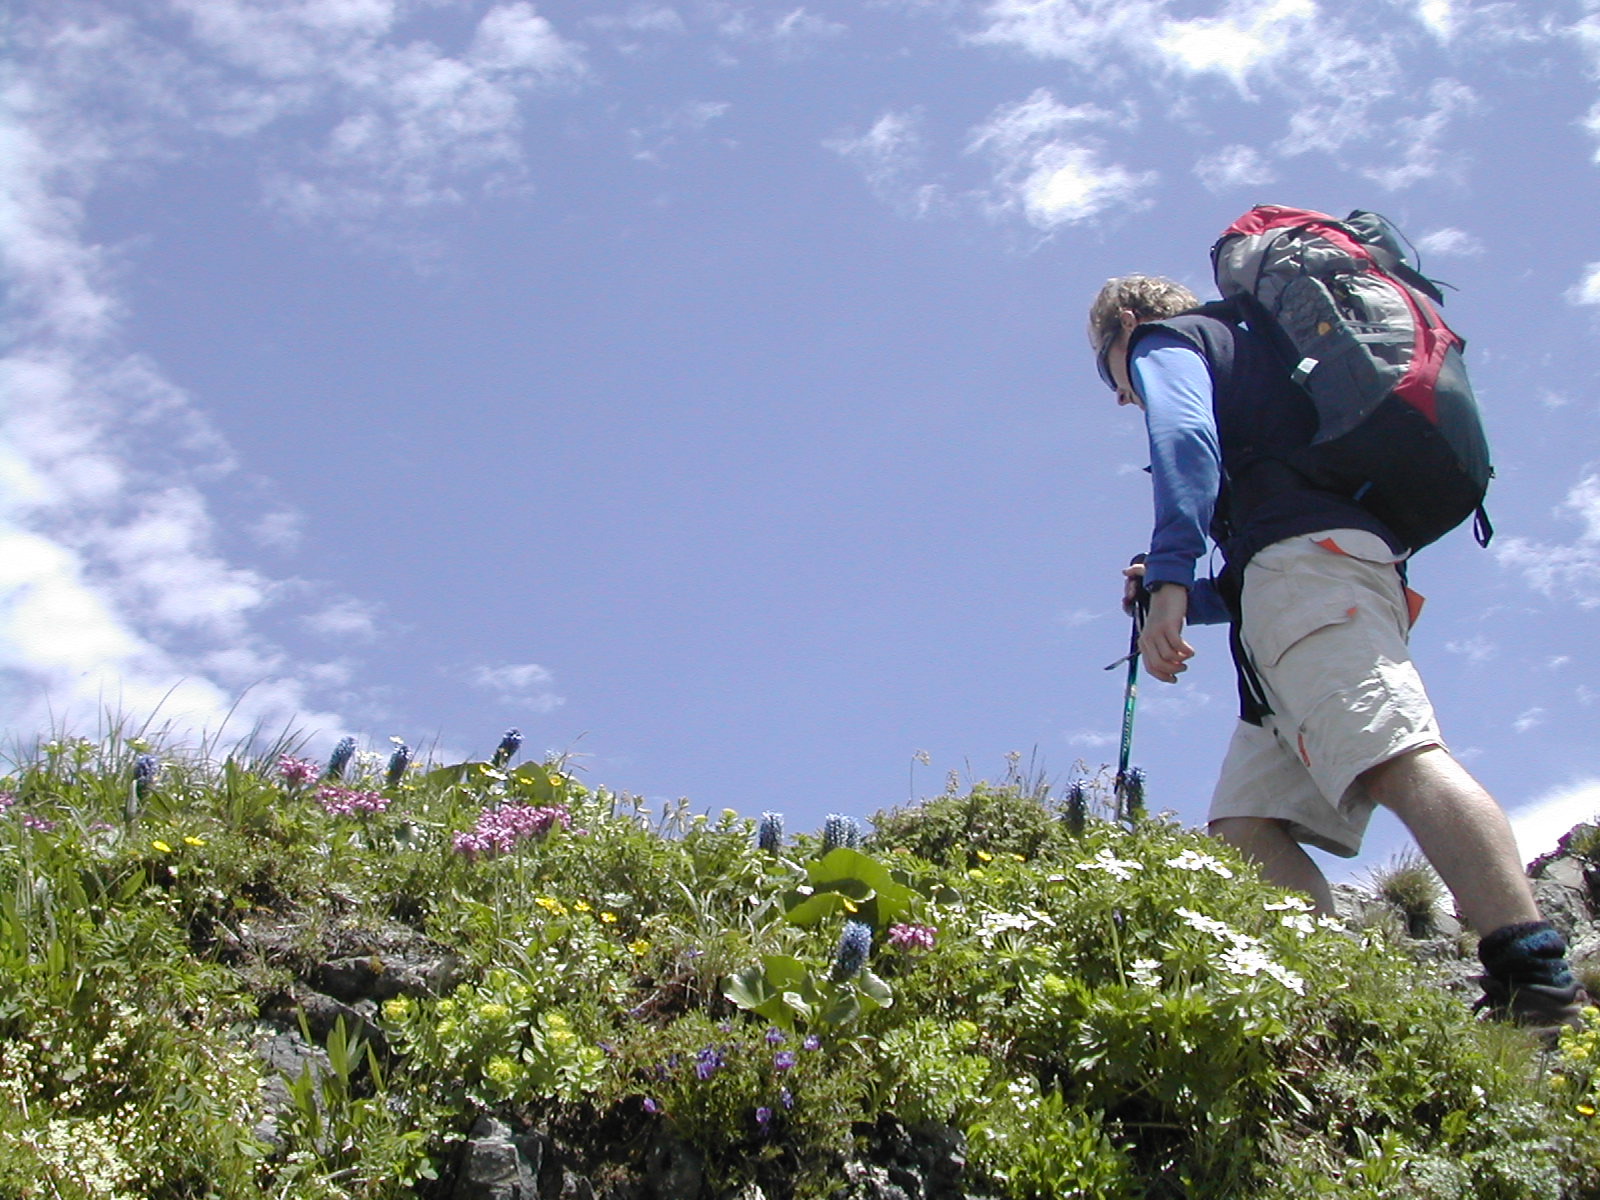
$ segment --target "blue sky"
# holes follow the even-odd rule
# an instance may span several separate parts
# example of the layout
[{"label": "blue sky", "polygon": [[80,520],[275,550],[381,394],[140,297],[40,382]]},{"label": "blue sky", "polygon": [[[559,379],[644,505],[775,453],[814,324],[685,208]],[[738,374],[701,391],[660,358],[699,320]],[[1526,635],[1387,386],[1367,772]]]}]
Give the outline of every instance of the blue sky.
[{"label": "blue sky", "polygon": [[[1383,211],[1412,237],[1426,271],[1455,285],[1445,314],[1463,334],[1496,454],[1491,551],[1459,531],[1417,559],[1412,581],[1431,598],[1414,643],[1451,745],[1516,816],[1529,855],[1600,806],[1600,686],[1591,669],[1600,629],[1600,418],[1593,351],[1600,308],[1600,5],[1119,0],[888,0],[852,3],[530,3],[525,0],[21,0],[10,16],[0,146],[0,246],[7,278],[0,425],[0,710],[12,740],[55,729],[93,734],[106,708],[192,736],[296,728],[319,757],[346,731],[383,750],[392,735],[441,754],[484,753],[512,725],[535,751],[571,751],[590,782],[703,809],[782,810],[796,829],[939,792],[947,775],[998,778],[1013,751],[1059,780],[1114,760],[1121,711],[1119,569],[1149,532],[1142,427],[1097,383],[1082,332],[1088,299],[1110,274],[1169,273],[1208,293],[1208,246],[1251,203]],[[1135,747],[1157,805],[1199,823],[1234,713],[1223,637],[1201,629],[1197,664],[1178,686],[1143,686]],[[1393,820],[1380,818],[1358,870],[1404,844]]]}]

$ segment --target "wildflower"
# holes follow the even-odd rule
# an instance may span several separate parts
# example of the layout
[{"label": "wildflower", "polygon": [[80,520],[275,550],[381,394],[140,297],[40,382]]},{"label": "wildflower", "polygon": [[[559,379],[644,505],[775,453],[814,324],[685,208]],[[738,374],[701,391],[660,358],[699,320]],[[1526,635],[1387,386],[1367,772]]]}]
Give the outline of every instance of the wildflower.
[{"label": "wildflower", "polygon": [[0,814],[11,808],[16,803],[16,796],[14,792],[8,791],[0,791]]},{"label": "wildflower", "polygon": [[773,1114],[771,1108],[766,1106],[761,1106],[756,1109],[755,1114],[756,1123],[764,1130],[770,1122]]},{"label": "wildflower", "polygon": [[855,818],[840,814],[831,814],[825,819],[823,834],[823,850],[825,854],[839,847],[855,848],[859,845],[860,830]]},{"label": "wildflower", "polygon": [[652,1098],[648,1097],[644,1097],[642,1101],[642,1106],[645,1112],[651,1114],[658,1114],[662,1112],[662,1108],[658,1102]]},{"label": "wildflower", "polygon": [[1081,836],[1085,828],[1088,808],[1085,787],[1081,781],[1074,781],[1067,789],[1065,818],[1070,832],[1075,836]]},{"label": "wildflower", "polygon": [[898,948],[928,950],[933,949],[937,931],[935,927],[925,925],[900,923],[892,926],[889,931],[890,944]]},{"label": "wildflower", "polygon": [[782,846],[784,831],[782,814],[774,812],[763,812],[758,829],[757,840],[758,848],[764,852],[774,854],[778,853]]},{"label": "wildflower", "polygon": [[342,779],[345,771],[356,750],[356,742],[353,736],[346,736],[337,743],[330,757],[324,778],[333,779]]},{"label": "wildflower", "polygon": [[22,818],[22,824],[24,828],[42,832],[52,832],[56,827],[56,822],[31,814],[25,814]]},{"label": "wildflower", "polygon": [[589,913],[591,910],[591,905],[583,899],[576,900],[572,907],[577,911],[583,913]]},{"label": "wildflower", "polygon": [[855,920],[847,920],[836,951],[830,977],[836,982],[842,982],[854,977],[864,966],[871,947],[872,930],[868,924]]},{"label": "wildflower", "polygon": [[556,916],[564,916],[567,912],[566,906],[553,897],[543,896],[536,899],[535,904]]},{"label": "wildflower", "polygon": [[319,769],[316,763],[310,760],[297,758],[289,755],[281,755],[275,768],[281,780],[291,788],[298,788],[316,779]]},{"label": "wildflower", "polygon": [[1129,981],[1137,986],[1156,988],[1160,986],[1159,969],[1161,965],[1159,961],[1151,959],[1137,959],[1131,965],[1128,975]]},{"label": "wildflower", "polygon": [[1581,1103],[1576,1106],[1576,1111],[1581,1115],[1588,1117],[1592,1117],[1596,1115],[1596,1107],[1585,1103]]},{"label": "wildflower", "polygon": [[508,1057],[501,1055],[491,1057],[485,1068],[485,1075],[491,1082],[502,1085],[511,1083],[515,1078],[517,1071],[516,1064]]},{"label": "wildflower", "polygon": [[1142,768],[1131,766],[1121,781],[1120,791],[1125,801],[1125,815],[1131,821],[1137,821],[1144,815],[1145,805],[1146,777]]},{"label": "wildflower", "polygon": [[822,1045],[822,1040],[819,1035],[813,1034],[809,1034],[804,1040],[802,1044],[802,1048],[807,1051],[816,1051],[821,1049]]},{"label": "wildflower", "polygon": [[786,1036],[782,1030],[775,1027],[770,1027],[765,1034],[765,1039],[769,1045],[779,1045],[786,1041]]},{"label": "wildflower", "polygon": [[994,856],[990,853],[980,849],[975,851],[976,857],[983,862],[987,863],[992,861]]},{"label": "wildflower", "polygon": [[172,847],[164,841],[156,839],[151,842],[154,849],[164,854],[170,854],[172,851]]},{"label": "wildflower", "polygon": [[398,738],[390,738],[396,744],[388,762],[385,782],[387,788],[397,788],[412,757],[412,751],[406,743]]},{"label": "wildflower", "polygon": [[776,1053],[773,1059],[773,1068],[778,1071],[786,1071],[796,1066],[797,1056],[793,1051],[783,1050]]},{"label": "wildflower", "polygon": [[618,916],[614,912],[608,911],[603,911],[599,913],[599,920],[605,924],[615,924],[618,920]]},{"label": "wildflower", "polygon": [[1166,865],[1172,868],[1194,872],[1209,871],[1225,879],[1231,879],[1234,873],[1225,865],[1211,855],[1201,853],[1190,847],[1174,858],[1167,860]]},{"label": "wildflower", "polygon": [[402,1022],[408,1020],[413,1013],[414,1003],[410,997],[403,995],[386,1000],[382,1007],[382,1012],[385,1018],[394,1022]]},{"label": "wildflower", "polygon": [[186,835],[183,839],[184,843],[192,847],[201,847],[206,844],[204,839],[193,835]]},{"label": "wildflower", "polygon": [[456,850],[469,856],[508,852],[522,841],[542,839],[555,827],[570,828],[570,815],[564,806],[502,805],[481,811],[474,831],[456,833],[452,842]]},{"label": "wildflower", "polygon": [[520,730],[516,728],[511,728],[506,731],[491,758],[491,766],[498,768],[505,766],[517,752],[523,740]]},{"label": "wildflower", "polygon": [[1103,847],[1093,860],[1078,863],[1077,868],[1081,870],[1099,870],[1104,871],[1120,881],[1128,881],[1131,877],[1131,871],[1143,870],[1143,864],[1134,860],[1121,860],[1116,858],[1109,849]]},{"label": "wildflower", "polygon": [[650,950],[650,944],[647,940],[638,939],[627,944],[627,949],[636,956],[642,956]]},{"label": "wildflower", "polygon": [[317,789],[315,796],[328,814],[335,816],[352,816],[385,811],[390,803],[389,799],[377,791],[351,789],[329,784],[325,784]]},{"label": "wildflower", "polygon": [[137,756],[135,763],[134,776],[134,783],[139,796],[144,796],[159,774],[161,763],[152,755],[145,753]]},{"label": "wildflower", "polygon": [[793,1109],[794,1097],[792,1092],[788,1087],[780,1088],[779,1097],[780,1102],[785,1109]]},{"label": "wildflower", "polygon": [[722,1053],[714,1047],[707,1047],[698,1052],[696,1057],[695,1070],[697,1078],[703,1081],[708,1080],[720,1069],[726,1065],[726,1061]]}]

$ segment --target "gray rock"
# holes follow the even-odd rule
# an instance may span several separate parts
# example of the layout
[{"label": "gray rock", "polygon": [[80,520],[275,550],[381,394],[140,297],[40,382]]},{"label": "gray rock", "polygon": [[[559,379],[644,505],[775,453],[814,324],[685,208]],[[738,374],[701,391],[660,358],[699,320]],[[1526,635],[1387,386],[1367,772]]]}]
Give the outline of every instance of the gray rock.
[{"label": "gray rock", "polygon": [[509,1125],[485,1115],[475,1122],[465,1146],[461,1166],[451,1196],[453,1200],[539,1200],[538,1180],[544,1147],[543,1140],[536,1136],[515,1134]]},{"label": "gray rock", "polygon": [[683,1141],[666,1132],[654,1140],[646,1154],[645,1173],[649,1194],[659,1200],[693,1200],[700,1195],[704,1186],[704,1162],[700,1153]]}]

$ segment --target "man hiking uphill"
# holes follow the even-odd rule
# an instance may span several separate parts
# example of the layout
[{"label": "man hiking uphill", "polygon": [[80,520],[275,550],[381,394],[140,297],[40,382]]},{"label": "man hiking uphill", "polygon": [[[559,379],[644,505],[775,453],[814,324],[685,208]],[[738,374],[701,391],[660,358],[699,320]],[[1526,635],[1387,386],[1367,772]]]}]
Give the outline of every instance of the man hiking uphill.
[{"label": "man hiking uphill", "polygon": [[[1354,857],[1375,804],[1390,809],[1404,823],[1480,938],[1485,1006],[1494,1014],[1545,1029],[1576,1022],[1587,998],[1571,975],[1563,935],[1541,917],[1522,868],[1512,830],[1498,804],[1447,751],[1406,644],[1416,600],[1401,576],[1407,548],[1379,519],[1346,495],[1318,488],[1284,463],[1284,453],[1312,442],[1318,413],[1264,335],[1224,316],[1188,312],[1200,303],[1187,289],[1165,278],[1129,276],[1108,281],[1091,306],[1088,334],[1102,377],[1121,403],[1143,410],[1149,436],[1156,519],[1146,562],[1128,569],[1123,604],[1130,607],[1142,582],[1151,594],[1139,646],[1148,674],[1174,684],[1194,652],[1185,637],[1185,624],[1229,622],[1244,708],[1224,760],[1208,819],[1210,832],[1257,862],[1270,882],[1308,894],[1322,913],[1334,912],[1330,885],[1304,846]],[[1221,549],[1226,568],[1216,580],[1195,578],[1210,536]]]}]

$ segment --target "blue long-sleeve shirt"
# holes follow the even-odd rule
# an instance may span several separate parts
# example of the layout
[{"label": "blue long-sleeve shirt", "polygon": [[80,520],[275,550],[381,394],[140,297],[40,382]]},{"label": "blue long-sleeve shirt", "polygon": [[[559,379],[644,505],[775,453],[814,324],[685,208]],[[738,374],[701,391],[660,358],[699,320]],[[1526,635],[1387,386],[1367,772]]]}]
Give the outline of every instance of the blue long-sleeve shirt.
[{"label": "blue long-sleeve shirt", "polygon": [[1145,576],[1146,583],[1169,582],[1189,589],[1187,621],[1193,624],[1224,623],[1230,617],[1210,578],[1196,579],[1197,562],[1207,553],[1210,527],[1222,480],[1222,455],[1213,407],[1213,384],[1204,358],[1191,346],[1166,330],[1155,330],[1138,342],[1128,364],[1131,380],[1143,401],[1151,456],[1155,517]]}]

